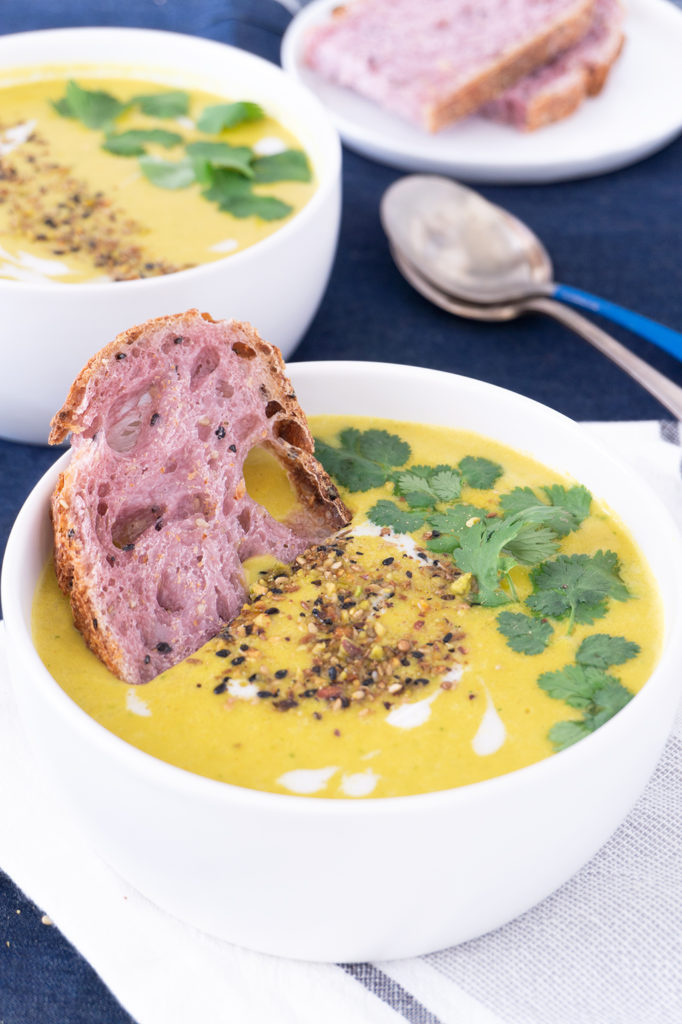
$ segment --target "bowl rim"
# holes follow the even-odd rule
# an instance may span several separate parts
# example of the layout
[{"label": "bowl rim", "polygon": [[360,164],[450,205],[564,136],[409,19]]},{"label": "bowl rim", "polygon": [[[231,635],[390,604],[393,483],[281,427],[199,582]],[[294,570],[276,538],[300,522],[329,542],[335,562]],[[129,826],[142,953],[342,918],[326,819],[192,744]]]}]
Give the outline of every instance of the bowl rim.
[{"label": "bowl rim", "polygon": [[[594,732],[573,745],[536,762],[495,777],[448,789],[392,797],[336,798],[269,792],[209,778],[162,760],[138,748],[108,730],[83,710],[60,686],[40,659],[21,610],[11,598],[21,574],[21,550],[31,543],[29,525],[44,509],[58,474],[72,455],[67,450],[39,479],[24,502],[11,531],[2,568],[1,587],[5,621],[5,644],[18,637],[21,647],[20,660],[29,666],[29,674],[51,706],[70,719],[70,725],[89,741],[97,744],[118,763],[126,762],[129,770],[147,783],[222,806],[233,804],[262,811],[343,818],[359,815],[426,813],[497,796],[524,786],[524,779],[538,780],[599,756],[607,762],[611,736],[639,714],[644,703],[653,701],[659,678],[665,677],[682,658],[682,600],[675,619],[666,623],[667,641],[648,679],[624,708]],[[325,360],[287,363],[287,370],[299,374],[327,373],[332,376],[344,370],[363,373],[370,369],[411,379],[441,377],[490,396],[509,396],[532,414],[541,415],[580,434],[581,425],[565,415],[517,392],[464,375],[410,365],[356,360]],[[583,432],[581,441],[635,485],[639,503],[646,502],[648,510],[675,542],[669,556],[682,576],[682,536],[661,498],[637,472],[606,449],[598,440]]]},{"label": "bowl rim", "polygon": [[[226,50],[226,57],[252,63],[274,78],[285,79],[298,98],[317,119],[317,131],[329,156],[329,167],[324,175],[314,166],[319,181],[309,200],[284,224],[259,241],[238,252],[189,268],[160,276],[120,281],[61,282],[57,281],[29,282],[0,277],[0,297],[4,291],[35,291],[40,294],[54,294],[55,289],[62,293],[64,286],[78,298],[84,290],[95,297],[114,288],[123,295],[144,289],[159,289],[176,280],[191,281],[194,277],[224,268],[226,263],[244,265],[258,258],[256,254],[281,242],[286,243],[290,235],[306,225],[326,202],[341,178],[342,150],[339,134],[323,105],[312,92],[304,87],[278,65],[245,49],[203,37],[166,30],[119,26],[78,26],[11,33],[0,38],[0,74],[5,69],[2,63],[3,39],[10,46],[10,41],[43,37],[56,39],[68,37],[83,38],[90,34],[117,36],[121,39],[133,35],[161,43],[180,39],[183,45]],[[59,67],[60,60],[55,58],[54,66]],[[116,67],[116,61],[111,60],[112,69]]]}]

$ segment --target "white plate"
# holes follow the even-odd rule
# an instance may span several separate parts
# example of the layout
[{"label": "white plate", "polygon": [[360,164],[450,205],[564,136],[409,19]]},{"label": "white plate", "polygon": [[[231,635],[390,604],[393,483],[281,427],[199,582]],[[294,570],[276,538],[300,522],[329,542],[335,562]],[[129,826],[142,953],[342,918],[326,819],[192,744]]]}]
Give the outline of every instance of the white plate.
[{"label": "white plate", "polygon": [[599,174],[628,165],[663,147],[682,130],[682,13],[667,0],[627,0],[626,45],[600,96],[587,100],[572,117],[528,135],[475,116],[431,136],[348,90],[332,85],[302,64],[303,38],[310,27],[324,20],[340,0],[315,0],[297,14],[284,35],[282,46],[282,67],[311,89],[329,110],[346,145],[375,160],[406,170],[450,173],[471,181],[498,183],[549,182]]}]

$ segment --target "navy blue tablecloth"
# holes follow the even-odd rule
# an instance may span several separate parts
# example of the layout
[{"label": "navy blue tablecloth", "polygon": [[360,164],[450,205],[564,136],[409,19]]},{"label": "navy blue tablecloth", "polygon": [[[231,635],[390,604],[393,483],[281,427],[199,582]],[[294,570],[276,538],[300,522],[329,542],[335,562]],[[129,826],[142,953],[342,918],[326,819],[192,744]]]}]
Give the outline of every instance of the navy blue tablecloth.
[{"label": "navy blue tablecloth", "polygon": [[[535,398],[577,419],[612,420],[668,417],[655,400],[579,338],[543,317],[528,317],[501,327],[455,319],[430,305],[406,285],[392,264],[378,220],[378,200],[399,172],[344,152],[344,209],[339,249],[330,284],[316,318],[292,358],[297,360],[344,359],[395,361],[463,373],[501,385]],[[682,139],[633,167],[602,177],[556,185],[481,188],[488,197],[513,211],[539,233],[552,255],[558,279],[612,299],[682,330],[682,270],[680,228],[682,221]],[[55,928],[41,924],[41,914],[0,871],[0,1023],[5,1024],[119,1024],[130,1019],[92,971]],[[182,31],[237,45],[278,62],[280,36],[290,17],[274,0],[34,0],[25,3],[0,0],[0,33],[80,25],[125,25]],[[0,441],[0,552],[4,549],[10,525],[30,488],[56,457],[55,451]],[[650,345],[615,327],[612,332],[642,357],[682,385],[682,364]]]}]

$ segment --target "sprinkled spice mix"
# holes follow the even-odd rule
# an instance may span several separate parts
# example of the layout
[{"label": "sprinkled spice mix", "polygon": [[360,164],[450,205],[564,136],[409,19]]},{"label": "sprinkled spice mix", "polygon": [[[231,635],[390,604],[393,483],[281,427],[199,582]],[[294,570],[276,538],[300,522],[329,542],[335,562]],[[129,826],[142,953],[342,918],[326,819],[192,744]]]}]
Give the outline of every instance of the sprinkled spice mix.
[{"label": "sprinkled spice mix", "polygon": [[[386,536],[357,538],[348,530],[329,543],[314,546],[297,558],[293,566],[268,572],[252,587],[250,603],[213,643],[212,655],[231,659],[230,694],[239,696],[241,686],[251,698],[270,702],[276,711],[289,711],[311,701],[316,709],[339,711],[361,704],[368,714],[377,699],[391,707],[437,679],[444,690],[454,686],[452,669],[463,661],[457,643],[465,636],[460,623],[468,607],[461,601],[462,574],[452,565],[427,557],[416,561],[424,552],[406,553],[387,540]],[[220,694],[226,689],[219,683],[213,691]]]}]

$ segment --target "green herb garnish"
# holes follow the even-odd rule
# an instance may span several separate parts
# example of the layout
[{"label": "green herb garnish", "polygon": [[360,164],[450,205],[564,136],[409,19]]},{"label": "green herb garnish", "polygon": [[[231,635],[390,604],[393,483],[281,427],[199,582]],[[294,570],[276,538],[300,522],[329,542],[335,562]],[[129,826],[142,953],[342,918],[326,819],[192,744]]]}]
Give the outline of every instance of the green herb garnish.
[{"label": "green herb garnish", "polygon": [[582,720],[558,723],[550,729],[548,736],[556,750],[563,749],[597,729],[626,705],[634,695],[622,685],[618,679],[593,666],[569,665],[558,671],[542,673],[537,683],[551,698],[565,701],[569,706],[583,711]]},{"label": "green herb garnish", "polygon": [[170,190],[184,189],[196,181],[195,171],[192,162],[188,157],[178,161],[164,161],[151,156],[140,156],[139,165],[144,175],[150,182],[158,187]]},{"label": "green herb garnish", "polygon": [[530,609],[537,614],[557,619],[569,618],[569,632],[572,632],[575,623],[591,624],[607,612],[607,597],[623,601],[628,599],[630,595],[620,576],[620,563],[615,553],[608,551],[598,551],[595,555],[575,554],[568,556],[563,555],[538,567],[531,572],[533,592],[525,601]]},{"label": "green herb garnish", "polygon": [[177,90],[145,95],[134,96],[130,103],[137,105],[145,115],[166,119],[188,115],[190,100],[188,92]]},{"label": "green herb garnish", "polygon": [[240,173],[233,170],[220,168],[215,169],[210,165],[211,182],[208,189],[202,193],[207,199],[215,201],[221,210],[239,218],[256,215],[265,220],[281,219],[293,211],[291,206],[272,196],[262,196],[253,192],[251,182]]},{"label": "green herb garnish", "polygon": [[366,491],[384,484],[390,479],[395,469],[408,461],[411,453],[410,446],[398,436],[383,430],[372,429],[362,432],[354,428],[347,428],[339,434],[339,448],[317,439],[315,443],[315,454],[327,472],[351,492]]},{"label": "green herb garnish", "polygon": [[313,179],[307,156],[303,151],[289,149],[269,156],[257,157],[253,160],[253,169],[254,181],[258,183],[270,183],[282,181],[290,181],[309,182]]},{"label": "green herb garnish", "polygon": [[[555,508],[555,515],[547,520],[548,524],[558,536],[563,536],[576,529],[589,513],[592,498],[590,492],[582,486],[575,486],[567,489],[559,484],[541,488],[549,499],[549,507]],[[517,513],[540,504],[540,499],[530,487],[514,489],[500,498],[500,506],[507,513]]]},{"label": "green herb garnish", "polygon": [[152,129],[142,130],[134,129],[122,133],[107,135],[101,147],[112,154],[123,156],[137,156],[145,154],[147,144],[156,144],[168,149],[183,142],[182,135],[160,129]]},{"label": "green herb garnish", "polygon": [[520,613],[515,613],[504,611],[497,616],[498,631],[507,637],[507,645],[514,651],[528,655],[534,655],[542,653],[547,646],[553,633],[553,628],[549,622]]},{"label": "green herb garnish", "polygon": [[190,143],[186,147],[186,152],[193,162],[210,165],[212,169],[229,169],[235,171],[248,178],[253,178],[254,174],[251,164],[253,157],[253,151],[248,147],[243,146],[235,147],[225,142],[199,141]]},{"label": "green herb garnish", "polygon": [[197,121],[197,126],[199,130],[208,134],[219,134],[222,130],[231,128],[244,123],[260,120],[265,117],[265,112],[261,106],[252,102],[241,101],[232,103],[212,105],[205,108]]},{"label": "green herb garnish", "polygon": [[382,499],[373,506],[369,513],[370,520],[377,525],[391,527],[396,533],[410,533],[422,528],[426,519],[422,513],[409,511],[400,508],[395,502]]},{"label": "green herb garnish", "polygon": [[627,640],[623,637],[614,637],[607,634],[594,634],[584,639],[580,646],[576,655],[576,662],[581,665],[606,669],[614,665],[622,664],[639,654],[640,648],[638,644]]},{"label": "green herb garnish", "polygon": [[459,470],[466,485],[476,489],[491,489],[503,473],[503,467],[487,458],[466,456],[458,464]]},{"label": "green herb garnish", "polygon": [[109,130],[117,118],[127,109],[129,105],[121,102],[111,95],[103,91],[93,91],[84,89],[71,79],[67,84],[64,97],[54,102],[53,106],[57,113],[64,117],[79,120],[88,128]]},{"label": "green herb garnish", "polygon": [[416,465],[394,475],[395,493],[405,499],[410,506],[421,508],[434,507],[437,503],[455,501],[461,494],[461,477],[455,469],[447,465],[429,466]]}]

